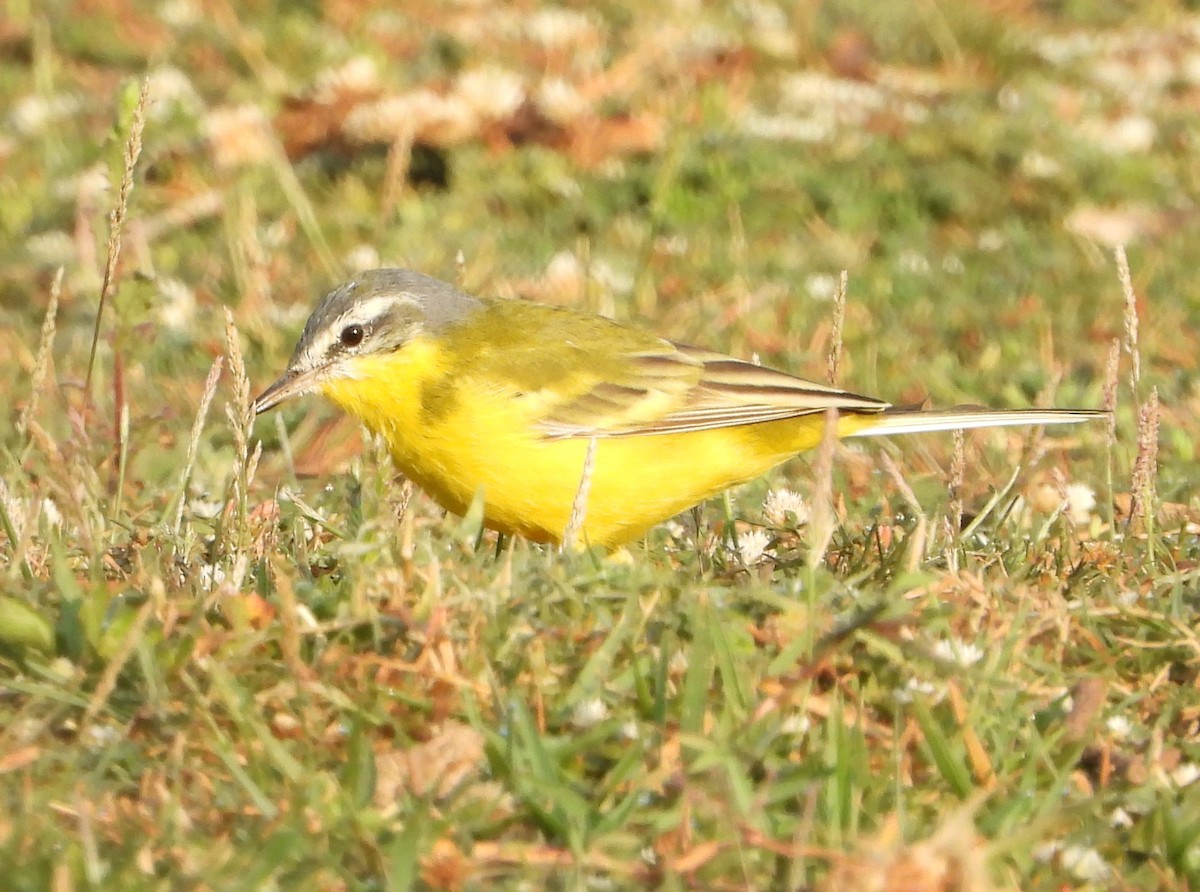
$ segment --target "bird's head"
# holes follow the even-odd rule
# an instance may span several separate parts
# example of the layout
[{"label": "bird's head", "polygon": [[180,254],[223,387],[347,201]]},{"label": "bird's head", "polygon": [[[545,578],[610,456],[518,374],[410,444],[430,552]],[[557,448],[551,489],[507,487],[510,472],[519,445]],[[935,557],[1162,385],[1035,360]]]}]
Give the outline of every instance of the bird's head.
[{"label": "bird's head", "polygon": [[422,333],[433,332],[464,318],[480,307],[481,302],[440,280],[406,269],[379,269],[361,273],[326,295],[309,317],[284,374],[257,397],[252,407],[257,415],[288,399],[308,393],[336,379],[357,378],[360,359],[393,353]]}]

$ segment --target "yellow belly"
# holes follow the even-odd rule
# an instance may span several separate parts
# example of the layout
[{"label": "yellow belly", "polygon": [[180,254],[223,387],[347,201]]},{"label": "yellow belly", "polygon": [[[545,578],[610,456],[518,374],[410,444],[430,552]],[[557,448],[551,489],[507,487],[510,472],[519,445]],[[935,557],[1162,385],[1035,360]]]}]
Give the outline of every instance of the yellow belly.
[{"label": "yellow belly", "polygon": [[[567,528],[583,474],[589,441],[581,438],[551,440],[539,435],[526,403],[506,390],[482,381],[460,382],[449,405],[429,407],[428,384],[440,375],[438,350],[431,344],[411,342],[400,355],[381,360],[378,369],[363,363],[359,378],[334,380],[323,387],[324,393],[387,440],[396,465],[449,511],[462,514],[482,490],[485,524],[492,529],[545,542],[560,542]],[[796,453],[814,447],[822,437],[823,415],[696,432],[597,438],[581,537],[588,544],[614,547],[639,536],[650,527],[731,486],[753,479]]]}]

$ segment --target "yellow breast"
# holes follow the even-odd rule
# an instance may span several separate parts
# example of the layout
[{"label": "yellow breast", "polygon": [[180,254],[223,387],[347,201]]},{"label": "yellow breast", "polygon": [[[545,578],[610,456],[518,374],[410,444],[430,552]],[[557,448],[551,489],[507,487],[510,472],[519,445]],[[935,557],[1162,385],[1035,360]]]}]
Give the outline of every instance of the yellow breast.
[{"label": "yellow breast", "polygon": [[[539,541],[560,542],[567,527],[582,478],[589,443],[588,439],[546,439],[537,428],[537,402],[506,383],[449,372],[449,364],[435,340],[420,336],[393,354],[363,357],[353,366],[353,375],[324,384],[325,394],[387,440],[396,465],[447,509],[462,514],[481,490],[487,527]],[[601,438],[597,439],[582,532],[585,542],[612,547],[637,537],[651,526],[735,484],[750,480],[792,455],[816,444],[821,437],[821,416],[760,424],[681,433]]]}]

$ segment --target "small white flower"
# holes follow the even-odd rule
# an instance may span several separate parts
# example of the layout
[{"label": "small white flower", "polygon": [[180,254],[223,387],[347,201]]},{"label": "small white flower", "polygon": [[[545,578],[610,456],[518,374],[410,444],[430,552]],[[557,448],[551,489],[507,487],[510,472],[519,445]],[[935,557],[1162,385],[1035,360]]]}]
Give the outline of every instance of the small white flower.
[{"label": "small white flower", "polygon": [[1122,807],[1116,807],[1110,815],[1110,825],[1116,829],[1124,829],[1132,826],[1134,822],[1132,817]]},{"label": "small white flower", "polygon": [[687,540],[689,536],[688,530],[684,524],[676,520],[670,520],[663,526],[670,537],[679,542],[683,542]]},{"label": "small white flower", "polygon": [[525,32],[531,40],[547,48],[559,48],[574,43],[582,41],[593,33],[593,26],[589,18],[583,13],[573,10],[557,8],[543,8],[531,14],[525,19],[524,26]]},{"label": "small white flower", "polygon": [[1090,521],[1092,511],[1097,503],[1095,493],[1089,485],[1081,483],[1074,483],[1067,486],[1065,491],[1066,503],[1065,509],[1071,521],[1077,525],[1085,525]]},{"label": "small white flower", "polygon": [[835,134],[834,122],[823,115],[782,115],[770,114],[754,109],[749,109],[739,117],[739,126],[742,132],[759,139],[784,142],[821,143],[830,140]]},{"label": "small white flower", "polygon": [[1101,881],[1109,877],[1111,873],[1111,868],[1094,848],[1076,845],[1068,845],[1062,848],[1060,855],[1061,861],[1064,867],[1079,879],[1091,882]]},{"label": "small white flower", "polygon": [[198,497],[189,500],[188,505],[189,513],[194,517],[205,519],[212,519],[217,517],[221,513],[224,508],[224,502],[217,499],[210,499],[202,497]]},{"label": "small white flower", "polygon": [[543,276],[548,279],[555,281],[568,279],[572,280],[582,278],[584,272],[582,264],[573,252],[566,250],[558,252],[551,257],[546,266]]},{"label": "small white flower", "polygon": [[68,233],[58,230],[48,230],[31,235],[26,239],[25,249],[31,260],[40,265],[50,267],[62,265],[67,266],[73,263],[76,256],[76,243]]},{"label": "small white flower", "polygon": [[1140,593],[1135,590],[1131,589],[1119,593],[1115,598],[1121,606],[1128,607],[1134,607],[1140,599]]},{"label": "small white flower", "polygon": [[1121,117],[1116,121],[1096,128],[1102,135],[1101,146],[1111,154],[1130,154],[1148,152],[1154,145],[1157,138],[1157,126],[1151,118],[1142,115],[1131,114]]},{"label": "small white flower", "polygon": [[629,741],[633,741],[639,739],[640,735],[639,727],[635,721],[631,720],[622,724],[619,730],[619,734],[622,739]]},{"label": "small white flower", "polygon": [[929,273],[930,269],[929,259],[915,250],[907,249],[900,253],[898,260],[898,264],[901,269],[906,272],[918,275],[924,275]]},{"label": "small white flower", "polygon": [[161,277],[157,282],[160,300],[158,304],[158,315],[164,325],[177,331],[187,331],[192,324],[196,308],[196,302],[193,290],[181,280],[169,277]]},{"label": "small white flower", "polygon": [[379,90],[379,78],[377,66],[369,56],[359,55],[350,58],[339,66],[323,70],[316,77],[313,90],[315,98],[320,102],[334,102],[342,95],[369,95]]},{"label": "small white flower", "polygon": [[771,556],[768,547],[772,538],[764,530],[755,529],[739,536],[738,543],[739,556],[743,564],[748,567],[754,566],[766,557]]},{"label": "small white flower", "polygon": [[770,490],[763,504],[763,511],[766,518],[772,523],[778,525],[783,525],[787,523],[789,514],[793,516],[797,526],[807,523],[810,517],[810,509],[802,495],[792,490],[791,489]]},{"label": "small white flower", "polygon": [[1043,863],[1048,863],[1062,850],[1062,842],[1055,840],[1048,840],[1038,844],[1033,848],[1031,853],[1034,860]]},{"label": "small white flower", "polygon": [[1115,740],[1123,740],[1129,737],[1132,727],[1130,721],[1124,716],[1115,715],[1108,718],[1105,723],[1108,731]]},{"label": "small white flower", "polygon": [[686,236],[679,234],[671,234],[673,235],[660,236],[655,239],[654,244],[655,251],[661,254],[665,254],[671,256],[683,256],[687,254],[689,247],[689,243]]},{"label": "small white flower", "polygon": [[1006,240],[1003,234],[999,231],[995,229],[984,229],[977,238],[977,246],[981,251],[992,253],[1000,250],[1005,246]]},{"label": "small white flower", "polygon": [[807,715],[798,712],[790,715],[780,724],[780,733],[798,736],[806,734],[811,729],[811,721]]},{"label": "small white flower", "polygon": [[51,498],[43,498],[41,502],[41,514],[48,526],[53,529],[61,528],[63,520],[61,513],[56,503]]},{"label": "small white flower", "polygon": [[816,300],[826,301],[834,298],[840,285],[839,278],[831,274],[823,273],[808,276],[805,282],[805,288],[809,296]]},{"label": "small white flower", "polygon": [[1200,779],[1200,766],[1192,762],[1183,762],[1171,774],[1171,779],[1175,786],[1181,788],[1188,786]]},{"label": "small white flower", "polygon": [[23,136],[34,136],[48,129],[54,124],[73,115],[82,105],[77,97],[62,95],[45,98],[39,95],[32,95],[18,101],[11,111],[9,119],[14,129]]},{"label": "small white flower", "polygon": [[97,749],[101,749],[109,747],[116,743],[121,737],[121,733],[117,728],[110,726],[91,725],[85,729],[84,735],[85,743]]},{"label": "small white flower", "polygon": [[511,117],[526,101],[526,92],[523,80],[519,74],[496,66],[489,66],[468,70],[459,75],[454,88],[455,94],[472,109],[479,118],[485,120],[500,120]]},{"label": "small white flower", "polygon": [[955,663],[965,668],[972,666],[981,660],[984,655],[983,649],[976,644],[952,638],[935,641],[932,647],[933,654],[942,661]]},{"label": "small white flower", "polygon": [[343,259],[343,263],[346,269],[360,271],[375,269],[381,266],[380,256],[376,248],[372,245],[364,243],[354,247],[347,252]]},{"label": "small white flower", "polygon": [[198,24],[204,20],[204,15],[202,11],[194,0],[167,0],[158,6],[157,13],[160,19],[167,24],[175,28],[185,28]]},{"label": "small white flower", "polygon": [[198,115],[203,110],[203,102],[195,87],[184,72],[172,66],[164,65],[153,70],[149,76],[149,114],[152,118],[160,120],[173,110],[177,109],[190,116]]},{"label": "small white flower", "polygon": [[598,697],[580,701],[575,707],[572,714],[572,723],[576,728],[583,729],[592,727],[607,718],[609,713],[608,706]]},{"label": "small white flower", "polygon": [[576,120],[586,114],[590,109],[590,101],[582,95],[572,83],[561,78],[547,78],[538,87],[535,100],[538,108],[550,121],[564,125]]},{"label": "small white flower", "polygon": [[207,592],[211,591],[223,582],[226,577],[225,571],[220,567],[214,564],[205,564],[200,567],[200,579],[202,590]]},{"label": "small white flower", "polygon": [[344,119],[343,130],[347,137],[356,142],[390,144],[403,137],[423,138],[442,145],[454,144],[476,133],[478,128],[478,117],[476,111],[458,96],[443,96],[429,89],[421,88],[406,94],[391,96],[356,106]]},{"label": "small white flower", "polygon": [[1029,151],[1022,157],[1019,166],[1022,173],[1034,179],[1051,179],[1058,176],[1062,171],[1062,164],[1057,160],[1038,151]]},{"label": "small white flower", "polygon": [[934,683],[914,678],[908,680],[903,688],[893,690],[893,698],[900,703],[911,703],[915,694],[940,699],[941,693]]}]

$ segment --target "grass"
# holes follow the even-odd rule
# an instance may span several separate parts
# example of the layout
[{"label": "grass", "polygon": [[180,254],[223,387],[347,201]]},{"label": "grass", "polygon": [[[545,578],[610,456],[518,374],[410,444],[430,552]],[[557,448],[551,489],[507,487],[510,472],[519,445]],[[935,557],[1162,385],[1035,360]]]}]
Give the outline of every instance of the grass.
[{"label": "grass", "polygon": [[[240,18],[231,5],[7,2],[0,20],[0,285],[1,399],[12,422],[0,448],[0,860],[9,889],[941,888],[1194,888],[1200,881],[1196,441],[1198,304],[1189,260],[1200,232],[1191,152],[1195,26],[1184,6],[970,4],[668,7],[656,13],[619,0],[585,11],[426,3],[269,6]],[[398,479],[381,449],[315,398],[250,424],[248,398],[280,371],[312,301],[343,274],[376,263],[404,263],[482,291],[582,306],[901,403],[1115,406],[1115,428],[970,433],[824,448],[661,528],[616,560],[494,539],[475,512],[455,519]],[[494,85],[515,79],[532,99],[522,112]],[[483,91],[466,74],[492,65]]]}]

